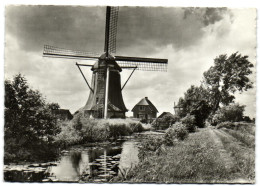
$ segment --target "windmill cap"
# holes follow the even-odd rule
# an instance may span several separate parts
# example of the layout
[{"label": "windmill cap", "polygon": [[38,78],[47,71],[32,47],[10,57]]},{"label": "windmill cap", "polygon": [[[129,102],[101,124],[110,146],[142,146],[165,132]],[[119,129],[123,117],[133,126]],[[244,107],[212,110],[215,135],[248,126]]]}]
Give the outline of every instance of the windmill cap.
[{"label": "windmill cap", "polygon": [[116,63],[115,59],[112,55],[108,54],[108,56],[106,59],[106,55],[105,53],[100,56],[98,61],[93,65],[91,70],[93,70],[103,68],[107,66],[105,65],[107,65],[119,71],[120,72],[122,71],[121,67]]},{"label": "windmill cap", "polygon": [[[102,60],[106,59],[106,54],[107,53],[103,53],[99,58],[100,60],[104,59]],[[107,58],[110,60],[114,60],[115,59],[112,55],[108,53],[108,57]]]}]

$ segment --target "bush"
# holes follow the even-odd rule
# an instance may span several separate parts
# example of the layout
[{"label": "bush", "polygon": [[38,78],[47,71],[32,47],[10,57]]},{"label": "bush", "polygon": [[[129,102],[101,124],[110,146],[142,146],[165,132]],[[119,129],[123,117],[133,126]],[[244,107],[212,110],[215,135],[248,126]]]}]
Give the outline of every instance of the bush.
[{"label": "bush", "polygon": [[61,132],[60,133],[56,135],[54,139],[57,144],[59,144],[59,147],[62,148],[62,149],[67,147],[68,146],[76,144],[81,143],[83,138],[81,136],[79,131],[75,130],[75,129],[72,122],[70,121],[63,121],[59,123],[59,124],[61,128]]},{"label": "bush", "polygon": [[188,136],[188,132],[186,128],[183,124],[179,123],[178,123],[174,125],[166,131],[164,138],[165,139],[165,143],[168,145],[173,145],[175,140],[177,139],[178,140],[183,140]]},{"label": "bush", "polygon": [[130,128],[132,132],[140,132],[144,131],[144,129],[141,123],[129,123]]},{"label": "bush", "polygon": [[195,132],[196,128],[196,123],[195,116],[193,115],[188,114],[188,115],[185,116],[185,117],[181,119],[181,122],[186,128],[189,132]]},{"label": "bush", "polygon": [[219,123],[217,126],[217,129],[225,128],[228,129],[235,129],[236,125],[234,122],[221,122],[223,123]]},{"label": "bush", "polygon": [[240,106],[239,104],[231,104],[231,105],[220,107],[222,108],[218,109],[213,117],[212,121],[212,125],[217,125],[218,123],[225,122],[234,122],[243,121],[243,114],[245,106],[244,105]]},{"label": "bush", "polygon": [[109,127],[109,134],[111,135],[108,135],[112,138],[117,138],[121,136],[125,136],[130,135],[133,133],[129,125],[128,127],[124,124],[110,124],[108,125]]},{"label": "bush", "polygon": [[157,130],[164,130],[168,128],[178,121],[179,121],[180,117],[176,115],[166,115],[168,114],[165,115],[161,118],[157,118],[152,124],[153,127]]}]

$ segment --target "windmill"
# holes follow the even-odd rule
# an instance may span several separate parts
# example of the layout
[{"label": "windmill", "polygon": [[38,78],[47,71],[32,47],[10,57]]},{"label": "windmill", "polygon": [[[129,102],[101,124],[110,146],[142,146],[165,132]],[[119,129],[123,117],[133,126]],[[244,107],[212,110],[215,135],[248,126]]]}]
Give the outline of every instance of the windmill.
[{"label": "windmill", "polygon": [[[43,57],[52,57],[76,59],[91,60],[97,61],[93,65],[83,64],[76,64],[86,83],[90,90],[89,97],[86,104],[82,109],[86,117],[103,118],[124,118],[127,110],[124,103],[122,95],[122,91],[125,86],[131,77],[135,70],[154,71],[166,71],[167,69],[168,60],[166,59],[133,57],[121,56],[112,56],[112,53],[116,53],[116,44],[117,24],[119,8],[117,7],[106,7],[105,43],[104,48],[104,53],[100,55],[81,51],[69,50],[47,45],[44,46]],[[92,77],[91,85],[89,84],[80,67],[85,66],[91,67],[93,72]],[[120,73],[123,69],[133,70],[122,87]]]}]

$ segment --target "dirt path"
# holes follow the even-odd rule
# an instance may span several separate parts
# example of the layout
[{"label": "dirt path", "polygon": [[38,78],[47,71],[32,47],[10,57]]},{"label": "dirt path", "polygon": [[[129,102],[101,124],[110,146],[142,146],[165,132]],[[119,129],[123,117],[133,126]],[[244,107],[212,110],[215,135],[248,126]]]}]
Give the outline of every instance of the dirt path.
[{"label": "dirt path", "polygon": [[219,148],[219,152],[222,160],[225,161],[225,165],[226,169],[231,170],[231,169],[234,165],[234,160],[229,153],[225,150],[222,142],[218,136],[218,135],[222,135],[224,134],[220,134],[220,132],[216,129],[209,128],[209,132],[211,133],[212,138],[214,141],[217,148],[218,150]]},{"label": "dirt path", "polygon": [[[243,148],[245,148],[242,144],[241,142],[240,142],[235,138],[229,134],[222,130],[217,129],[209,128],[209,131],[211,134],[216,146],[219,150],[220,155],[225,164],[225,168],[230,171],[234,171],[235,170],[231,170],[235,167],[236,160],[231,155],[224,147],[223,143],[220,138],[220,137],[224,138],[234,145],[237,146],[239,146],[240,149],[244,149],[245,151],[248,150]],[[248,180],[243,178],[244,177],[239,177],[242,176],[238,173],[237,177],[238,177],[237,179],[232,181],[232,182],[237,183],[248,183]]]}]

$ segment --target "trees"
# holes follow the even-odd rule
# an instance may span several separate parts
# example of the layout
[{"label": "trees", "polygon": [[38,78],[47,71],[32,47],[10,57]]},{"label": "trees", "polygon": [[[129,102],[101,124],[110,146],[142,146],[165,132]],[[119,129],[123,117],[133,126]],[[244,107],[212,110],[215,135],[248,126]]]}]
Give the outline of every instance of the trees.
[{"label": "trees", "polygon": [[244,119],[243,114],[245,106],[244,105],[240,106],[237,102],[236,104],[232,104],[225,106],[222,107],[218,109],[213,117],[213,124],[215,125],[219,123],[228,121],[233,122],[243,121]]},{"label": "trees", "polygon": [[[30,89],[25,78],[21,74],[17,74],[12,81],[5,80],[5,127],[4,125],[5,133],[5,159],[11,156],[13,157],[15,156],[21,159],[26,159],[25,155],[32,156],[36,158],[44,157],[45,151],[50,150],[50,146],[53,142],[53,136],[59,132],[59,128],[56,124],[56,118],[52,115],[50,105],[46,104],[39,91],[37,91]],[[58,105],[56,104],[50,104],[53,105]]]},{"label": "trees", "polygon": [[178,114],[179,115],[182,117],[184,117],[188,115],[186,114],[194,115],[195,119],[195,122],[196,126],[201,127],[205,126],[204,125],[204,122],[208,116],[210,112],[210,106],[208,103],[208,99],[209,95],[206,89],[205,90],[202,86],[198,87],[197,87],[193,85],[184,93],[184,98],[180,98],[178,104],[178,106],[181,106],[182,108]]},{"label": "trees", "polygon": [[193,85],[184,93],[184,97],[179,99],[178,106],[182,107],[178,114],[182,117],[184,117],[188,114],[195,116],[196,124],[197,126],[202,127],[205,120],[211,113],[211,117],[219,109],[221,104],[225,106],[233,103],[235,98],[234,93],[238,91],[242,92],[252,88],[252,83],[248,76],[253,72],[250,68],[254,67],[252,63],[248,61],[248,56],[243,56],[237,52],[229,56],[225,55],[221,55],[214,59],[214,65],[210,67],[207,71],[203,73],[203,79],[202,84],[198,87]]},{"label": "trees", "polygon": [[209,102],[212,108],[212,112],[215,113],[221,105],[219,104],[227,105],[233,102],[235,98],[234,93],[237,91],[242,92],[247,90],[251,88],[253,83],[250,81],[248,77],[252,72],[250,68],[254,67],[252,63],[248,61],[248,56],[243,56],[237,52],[229,56],[225,55],[221,55],[214,59],[214,66],[211,66],[210,69],[203,74],[204,79],[203,80],[203,84],[209,92]]}]

